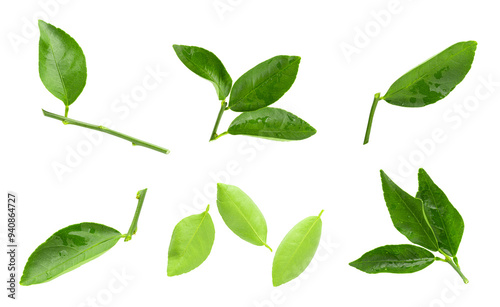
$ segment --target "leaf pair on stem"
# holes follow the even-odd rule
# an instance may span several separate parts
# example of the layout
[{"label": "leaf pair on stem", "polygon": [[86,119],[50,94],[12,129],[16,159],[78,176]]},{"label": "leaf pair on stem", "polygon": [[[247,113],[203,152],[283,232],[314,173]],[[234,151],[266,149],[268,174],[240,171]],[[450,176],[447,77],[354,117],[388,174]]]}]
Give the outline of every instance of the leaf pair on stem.
[{"label": "leaf pair on stem", "polygon": [[[208,212],[209,205],[206,209],[203,213],[189,216],[180,221],[175,227],[171,239],[168,256],[167,276],[174,276],[189,272],[203,263],[209,255],[215,238],[215,227]],[[285,237],[279,246],[274,257],[272,272],[273,286],[279,286],[297,277],[307,268],[317,249],[321,235],[322,222],[320,218],[322,211],[319,216],[314,216],[306,218],[293,227]],[[266,246],[271,252],[272,250],[266,242],[267,238],[267,226],[266,221],[261,211],[249,196],[236,186],[217,183],[217,204],[218,210],[226,225],[240,238],[252,244],[259,246]]]},{"label": "leaf pair on stem", "polygon": [[111,248],[123,237],[125,242],[129,241],[136,232],[138,221],[146,194],[147,189],[139,190],[137,194],[138,203],[135,214],[128,232],[126,234],[122,234],[115,229],[101,224],[87,222],[68,226],[56,232],[37,248],[30,256],[25,266],[20,282],[20,284],[25,286],[47,282],[63,274],[67,273],[100,256]]},{"label": "leaf pair on stem", "polygon": [[[297,74],[301,58],[297,56],[276,56],[261,63],[251,69],[241,76],[233,85],[232,79],[222,63],[214,53],[202,48],[193,46],[175,45],[173,47],[177,55],[184,65],[197,75],[209,81],[214,85],[218,98],[222,103],[210,138],[210,142],[226,134],[239,135],[246,135],[281,141],[302,140],[315,134],[316,130],[305,121],[293,114],[282,109],[267,107],[280,99],[290,88],[294,82]],[[225,110],[230,110],[243,113],[233,120],[226,132],[218,134],[218,127]],[[228,103],[225,99],[230,95]]]},{"label": "leaf pair on stem", "polygon": [[[381,170],[381,175],[385,201],[395,228],[413,243],[421,246],[404,244],[400,245],[389,245],[380,247],[366,253],[357,260],[349,264],[354,267],[369,274],[380,273],[412,273],[424,269],[436,260],[448,262],[463,279],[464,283],[468,283],[467,279],[462,273],[458,264],[457,254],[464,230],[464,223],[462,217],[448,199],[444,193],[432,180],[424,170],[420,169],[418,175],[419,188],[416,197],[411,196],[399,187]],[[430,251],[441,253],[445,259],[437,257]]]}]

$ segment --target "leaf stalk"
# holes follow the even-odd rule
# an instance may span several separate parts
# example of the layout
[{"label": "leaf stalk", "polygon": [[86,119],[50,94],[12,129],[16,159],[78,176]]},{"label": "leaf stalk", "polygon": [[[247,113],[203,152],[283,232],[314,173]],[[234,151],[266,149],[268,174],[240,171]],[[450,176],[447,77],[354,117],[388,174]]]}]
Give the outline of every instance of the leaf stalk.
[{"label": "leaf stalk", "polygon": [[367,144],[369,141],[371,130],[373,119],[378,102],[379,101],[383,98],[380,98],[380,93],[376,93],[374,96],[374,98],[370,112],[366,131],[364,139],[363,145]]},{"label": "leaf stalk", "polygon": [[138,203],[132,222],[128,232],[125,237],[125,242],[129,241],[132,237],[137,231],[138,220],[140,215],[144,200],[146,195],[147,189],[147,188],[137,192],[137,194],[136,198],[138,199]]}]

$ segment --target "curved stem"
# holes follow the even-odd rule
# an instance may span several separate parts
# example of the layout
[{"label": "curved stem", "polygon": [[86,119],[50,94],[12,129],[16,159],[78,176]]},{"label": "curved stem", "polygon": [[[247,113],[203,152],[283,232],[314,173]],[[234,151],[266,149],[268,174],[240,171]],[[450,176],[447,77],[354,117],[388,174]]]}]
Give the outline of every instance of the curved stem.
[{"label": "curved stem", "polygon": [[464,275],[461,271],[460,267],[457,265],[453,259],[447,256],[446,257],[446,262],[448,262],[460,276],[465,284],[469,283],[469,281]]},{"label": "curved stem", "polygon": [[368,123],[366,131],[363,145],[367,144],[369,141],[371,130],[373,119],[377,105],[379,100],[381,100],[380,95],[380,93],[376,93],[374,97],[374,98],[370,112]]},{"label": "curved stem", "polygon": [[137,226],[143,203],[146,195],[147,189],[144,189],[139,191],[138,190],[136,198],[138,199],[138,203],[135,214],[128,232],[125,237],[125,242],[131,240],[133,234],[134,235],[137,231]]},{"label": "curved stem", "polygon": [[264,243],[264,246],[268,248],[271,252],[273,251],[271,247],[266,243]]},{"label": "curved stem", "polygon": [[65,117],[69,116],[68,115],[69,110],[69,106],[67,105],[65,105]]},{"label": "curved stem", "polygon": [[227,130],[226,132],[224,132],[218,135],[214,138],[212,139],[215,140],[216,140],[221,137],[228,134]]},{"label": "curved stem", "polygon": [[215,140],[221,136],[223,134],[219,135],[217,133],[218,127],[219,125],[223,114],[226,109],[227,105],[227,103],[224,99],[221,103],[221,107],[219,112],[209,141],[211,141]]},{"label": "curved stem", "polygon": [[147,142],[138,139],[124,134],[107,128],[103,126],[101,126],[90,124],[52,113],[46,111],[42,109],[44,115],[51,118],[62,121],[65,125],[69,124],[79,126],[86,128],[103,132],[132,142],[133,145],[142,146],[166,154],[170,152],[169,150]]}]

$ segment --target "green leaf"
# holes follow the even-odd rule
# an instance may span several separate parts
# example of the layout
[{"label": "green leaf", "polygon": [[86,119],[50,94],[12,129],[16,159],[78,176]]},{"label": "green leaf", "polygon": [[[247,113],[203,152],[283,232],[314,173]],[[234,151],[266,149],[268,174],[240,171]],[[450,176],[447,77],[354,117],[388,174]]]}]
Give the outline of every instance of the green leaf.
[{"label": "green leaf", "polygon": [[188,216],[180,221],[174,228],[169,248],[168,255],[167,276],[174,276],[189,272],[203,263],[210,254],[214,241],[215,235],[215,231],[212,219],[208,211],[210,206],[207,206],[206,211],[200,214]]},{"label": "green leaf", "polygon": [[294,83],[298,70],[301,57],[295,56],[286,56],[283,55],[274,57],[259,64],[242,75],[235,83],[231,93],[229,104],[229,108],[234,111],[240,112],[247,111],[253,111],[267,106],[275,102],[283,96],[290,88]]},{"label": "green leaf", "polygon": [[257,206],[250,197],[239,188],[235,186],[218,183],[217,186],[217,205],[219,212],[225,223],[234,233],[242,239],[257,246],[265,246],[272,250],[266,243],[267,235],[267,225],[264,216]]},{"label": "green leaf", "polygon": [[473,61],[477,44],[475,41],[468,41],[456,43],[408,72],[393,83],[387,92],[382,98],[391,104],[406,107],[422,107],[433,103],[447,96],[464,78],[470,69]]},{"label": "green leaf", "polygon": [[451,257],[455,257],[457,253],[460,244],[464,229],[464,222],[460,214],[451,203],[441,189],[437,186],[423,169],[420,169],[418,174],[419,186],[419,190],[416,197],[422,200],[425,215],[437,239],[438,245],[441,251]]},{"label": "green leaf", "polygon": [[178,57],[186,67],[199,76],[211,82],[214,86],[220,101],[224,99],[230,94],[232,84],[232,80],[222,63],[214,53],[202,48],[193,46],[177,45],[172,45]]},{"label": "green leaf", "polygon": [[425,268],[434,262],[435,258],[433,254],[427,250],[417,246],[405,244],[401,245],[388,245],[380,247],[366,253],[356,260],[348,264],[362,271],[370,274],[383,273],[411,273],[416,272]]},{"label": "green leaf", "polygon": [[307,267],[313,258],[319,245],[322,227],[321,215],[323,211],[319,215],[306,218],[294,226],[287,234],[278,247],[273,262],[272,273],[273,285],[278,286],[288,282],[299,276]]},{"label": "green leaf", "polygon": [[412,242],[434,251],[438,251],[438,246],[436,238],[432,230],[427,222],[423,212],[423,205],[421,200],[413,197],[400,188],[381,170],[382,187],[383,189],[385,201],[395,228]]},{"label": "green leaf", "polygon": [[293,140],[302,140],[310,137],[316,133],[316,129],[300,118],[293,114],[282,109],[267,107],[256,111],[246,112],[243,113],[233,120],[228,129],[228,133],[234,135],[246,135],[280,141]]},{"label": "green leaf", "polygon": [[51,236],[47,241],[43,243],[33,252],[29,258],[20,281],[20,285],[29,285],[43,283],[49,281],[78,267],[96,258],[114,246],[122,236],[121,233],[114,229],[104,225],[93,223],[82,223],[69,226],[58,231]]},{"label": "green leaf", "polygon": [[82,50],[75,40],[61,29],[57,28],[39,19],[38,25],[40,30],[39,53],[39,73],[41,80],[47,89],[67,106],[71,105],[78,97],[85,87],[87,75],[86,61]]}]

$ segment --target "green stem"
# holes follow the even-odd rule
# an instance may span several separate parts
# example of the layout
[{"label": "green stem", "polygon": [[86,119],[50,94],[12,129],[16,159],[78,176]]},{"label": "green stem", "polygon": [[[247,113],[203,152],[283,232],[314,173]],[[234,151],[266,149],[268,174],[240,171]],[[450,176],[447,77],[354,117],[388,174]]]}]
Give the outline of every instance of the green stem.
[{"label": "green stem", "polygon": [[447,262],[445,259],[435,256],[435,260],[438,261]]},{"label": "green stem", "polygon": [[321,210],[321,211],[318,216],[319,219],[322,215],[324,211],[325,210]]},{"label": "green stem", "polygon": [[222,134],[220,135],[217,134],[218,127],[219,125],[223,114],[226,109],[227,105],[227,103],[224,99],[222,102],[221,100],[221,107],[216,121],[211,135],[210,140],[211,141],[215,140],[221,136],[222,136]]},{"label": "green stem", "polygon": [[144,189],[139,191],[138,190],[136,198],[138,199],[138,204],[130,227],[128,232],[125,237],[125,242],[131,240],[133,234],[134,235],[137,231],[137,226],[143,203],[146,195],[147,189]]},{"label": "green stem", "polygon": [[224,132],[218,135],[214,138],[212,139],[215,140],[216,140],[221,137],[228,134],[227,130],[226,132]]},{"label": "green stem", "polygon": [[68,115],[69,110],[69,106],[67,105],[65,105],[65,117],[69,116]]},{"label": "green stem", "polygon": [[460,267],[455,263],[453,259],[448,256],[444,256],[446,257],[446,262],[448,262],[460,276],[465,284],[469,283],[469,281],[464,275],[461,271]]},{"label": "green stem", "polygon": [[268,248],[271,252],[273,251],[271,247],[266,243],[264,243],[264,246]]},{"label": "green stem", "polygon": [[380,93],[376,93],[374,97],[374,98],[370,112],[368,123],[366,131],[363,145],[367,144],[369,141],[371,130],[373,119],[377,105],[379,100],[381,100],[380,95]]},{"label": "green stem", "polygon": [[170,152],[169,150],[155,145],[121,133],[107,128],[103,126],[101,126],[90,124],[52,113],[49,112],[42,109],[44,115],[51,118],[62,121],[63,124],[67,124],[79,126],[86,128],[103,132],[129,141],[134,145],[141,146],[166,154]]}]

